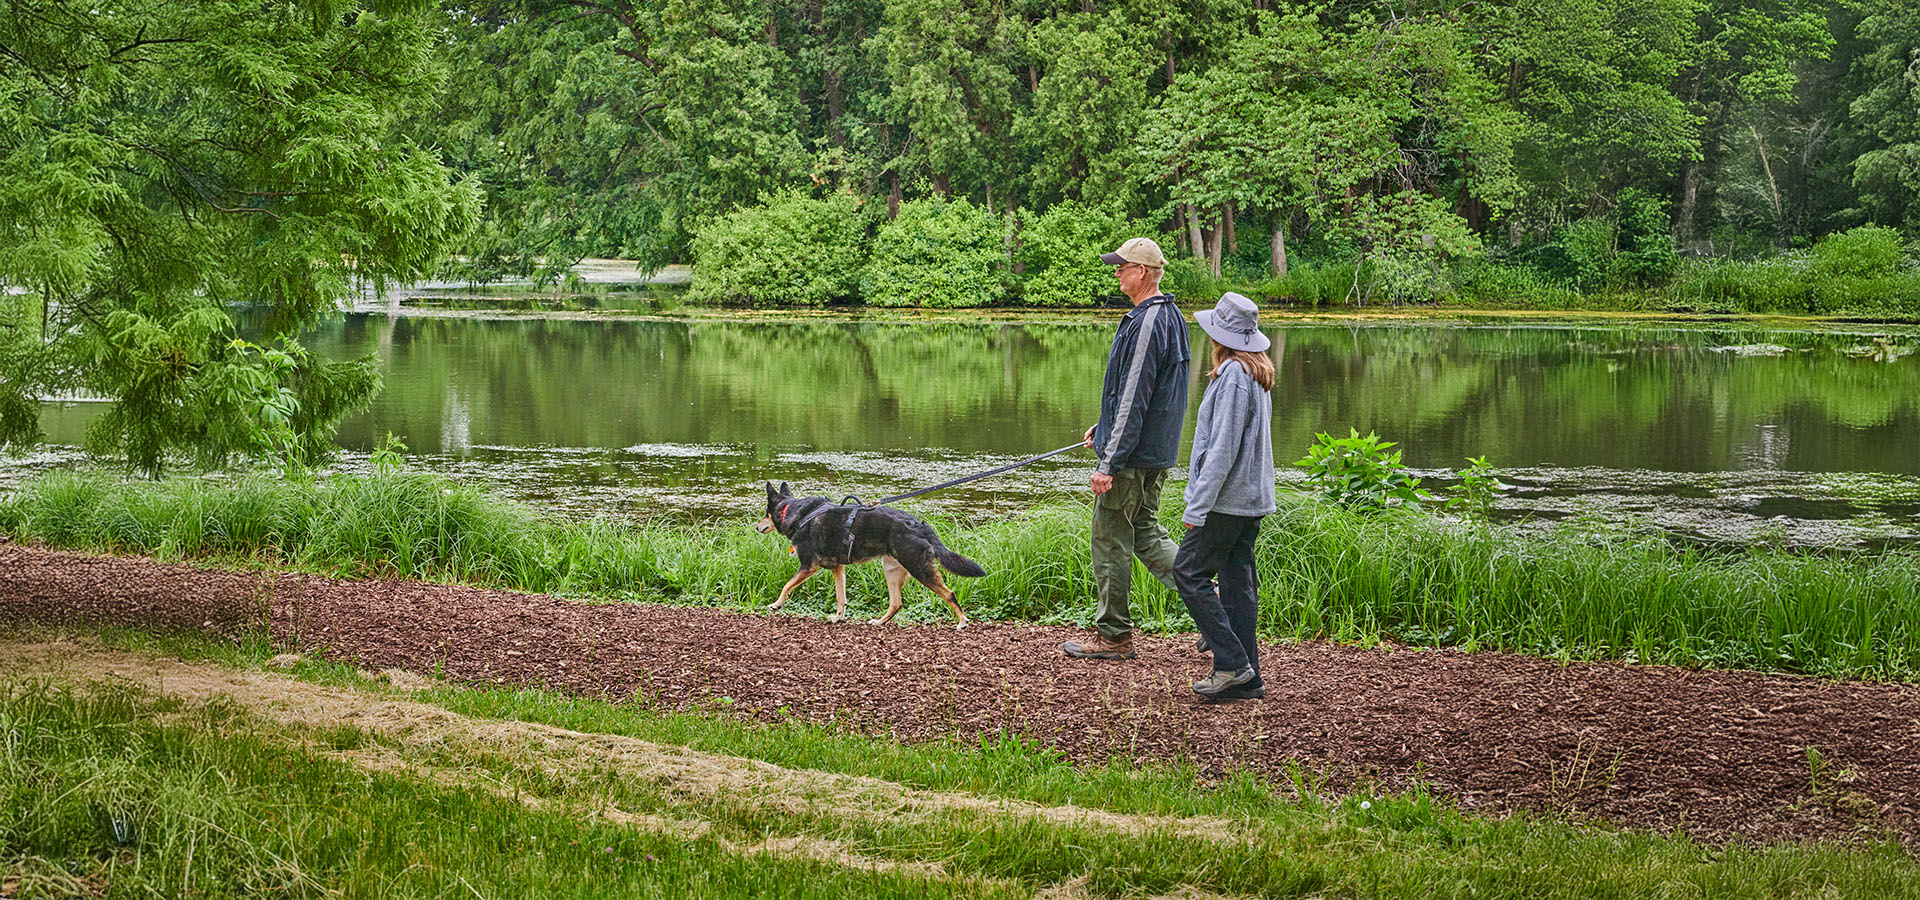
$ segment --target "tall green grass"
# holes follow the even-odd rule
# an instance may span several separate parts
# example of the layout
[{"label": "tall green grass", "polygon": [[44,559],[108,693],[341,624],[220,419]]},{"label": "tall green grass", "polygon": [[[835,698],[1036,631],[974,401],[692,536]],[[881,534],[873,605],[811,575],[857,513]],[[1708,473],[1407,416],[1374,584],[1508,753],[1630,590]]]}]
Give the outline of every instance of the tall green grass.
[{"label": "tall green grass", "polygon": [[[1764,548],[1733,554],[1677,546],[1656,537],[1614,533],[1527,533],[1410,513],[1364,516],[1303,496],[1285,494],[1255,548],[1261,575],[1261,627],[1269,636],[1503,649],[1568,658],[1612,658],[1696,666],[1755,668],[1841,677],[1920,679],[1920,556],[1900,552],[1825,557]],[[123,483],[102,476],[59,474],[33,481],[0,503],[0,531],[55,546],[152,554],[165,558],[239,558],[335,574],[407,577],[619,600],[634,599],[751,609],[767,604],[796,567],[782,540],[740,527],[561,521],[433,475],[401,473],[294,483],[264,478]],[[948,544],[987,566],[985,579],[949,579],[970,611],[980,617],[1057,623],[1084,622],[1093,609],[1085,506],[1048,506],[971,529],[936,521]],[[1176,631],[1191,628],[1180,601],[1143,573],[1135,581],[1135,619],[1148,630]],[[887,596],[878,565],[849,569],[850,612],[877,615]],[[910,586],[905,619],[939,623],[948,615],[930,594]],[[829,578],[803,587],[789,608],[822,613],[833,603]],[[1177,530],[1177,499],[1169,498],[1162,519]]]}]

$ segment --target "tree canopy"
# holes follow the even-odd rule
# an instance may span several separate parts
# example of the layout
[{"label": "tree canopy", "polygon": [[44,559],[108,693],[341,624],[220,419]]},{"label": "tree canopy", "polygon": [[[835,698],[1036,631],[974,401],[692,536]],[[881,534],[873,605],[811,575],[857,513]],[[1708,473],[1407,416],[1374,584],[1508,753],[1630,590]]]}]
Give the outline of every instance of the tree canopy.
[{"label": "tree canopy", "polygon": [[[0,340],[0,444],[35,439],[39,398],[92,395],[116,401],[88,436],[95,450],[122,454],[142,470],[156,471],[177,451],[216,461],[235,453],[307,460],[325,452],[333,423],[370,396],[378,380],[369,364],[318,359],[301,348],[297,336],[357,284],[419,279],[433,271],[444,247],[468,228],[480,204],[479,190],[454,180],[434,152],[390,135],[395,110],[438,91],[429,3],[114,0],[82,6],[53,0],[20,0],[0,9],[0,273],[7,313]],[[240,303],[260,309],[258,330],[244,340],[230,309]]]},{"label": "tree canopy", "polygon": [[654,264],[684,261],[702,224],[781,190],[844,191],[886,201],[963,198],[1000,216],[1069,200],[1118,209],[1174,235],[1187,254],[1208,260],[1246,224],[1283,241],[1324,226],[1365,243],[1380,210],[1420,208],[1421,235],[1472,233],[1474,245],[1518,247],[1586,217],[1610,215],[1630,188],[1664,205],[1676,240],[1695,253],[1751,246],[1782,248],[1871,222],[1913,228],[1917,104],[1909,73],[1915,14],[1893,0],[1500,0],[1486,4],[1121,0],[788,0],[770,3],[644,5],[621,0],[445,5],[454,69],[438,113],[416,139],[463,135],[442,145],[448,163],[488,187],[487,223],[468,241],[469,257],[509,247],[523,272],[533,257],[627,254]]},{"label": "tree canopy", "polygon": [[[771,226],[837,249],[821,258],[918,260],[919,245],[939,237],[963,255],[913,275],[840,264],[778,286],[807,303],[836,302],[855,282],[890,299],[979,293],[1029,267],[1049,303],[1088,303],[1075,248],[1121,227],[1149,230],[1217,276],[1251,228],[1276,277],[1286,272],[1289,241],[1330,248],[1414,291],[1447,260],[1489,251],[1549,260],[1577,285],[1639,282],[1672,271],[1676,254],[1772,253],[1872,225],[1920,233],[1920,11],[1898,0],[1501,0],[1479,3],[1228,0],[291,0],[14,1],[0,13],[0,446],[33,441],[43,399],[82,396],[114,400],[88,440],[150,472],[185,453],[213,463],[237,454],[306,462],[324,454],[332,425],[378,390],[368,364],[314,358],[298,338],[350,292],[454,268],[480,278],[557,272],[586,255],[631,257],[650,267],[707,256],[758,261],[778,240],[752,232]],[[829,218],[858,209],[844,230]]]}]

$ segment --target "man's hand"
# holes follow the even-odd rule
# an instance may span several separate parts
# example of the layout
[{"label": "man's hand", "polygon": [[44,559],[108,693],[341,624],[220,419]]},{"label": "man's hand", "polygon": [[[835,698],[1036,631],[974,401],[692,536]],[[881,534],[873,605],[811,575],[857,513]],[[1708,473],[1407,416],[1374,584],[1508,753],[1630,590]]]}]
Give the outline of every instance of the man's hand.
[{"label": "man's hand", "polygon": [[1107,492],[1112,487],[1112,477],[1108,474],[1096,472],[1091,477],[1090,485],[1093,491],[1097,495],[1101,495]]},{"label": "man's hand", "polygon": [[1092,437],[1096,426],[1090,426],[1086,431],[1083,437],[1086,447],[1092,447]]}]

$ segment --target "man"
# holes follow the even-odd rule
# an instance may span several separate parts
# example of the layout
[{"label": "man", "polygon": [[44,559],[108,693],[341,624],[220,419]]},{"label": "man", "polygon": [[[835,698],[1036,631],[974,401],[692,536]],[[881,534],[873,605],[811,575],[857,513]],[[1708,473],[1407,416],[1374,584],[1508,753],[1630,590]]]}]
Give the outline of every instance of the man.
[{"label": "man", "polygon": [[1096,497],[1090,540],[1097,598],[1094,635],[1065,643],[1062,651],[1074,658],[1130,659],[1136,656],[1129,606],[1133,558],[1137,555],[1156,579],[1178,594],[1173,570],[1177,547],[1156,517],[1167,471],[1176,463],[1187,401],[1189,345],[1185,321],[1172,296],[1159,291],[1166,260],[1154,240],[1134,237],[1100,259],[1111,265],[1132,308],[1121,321],[1107,361],[1099,421],[1085,436],[1100,458],[1089,483]]}]

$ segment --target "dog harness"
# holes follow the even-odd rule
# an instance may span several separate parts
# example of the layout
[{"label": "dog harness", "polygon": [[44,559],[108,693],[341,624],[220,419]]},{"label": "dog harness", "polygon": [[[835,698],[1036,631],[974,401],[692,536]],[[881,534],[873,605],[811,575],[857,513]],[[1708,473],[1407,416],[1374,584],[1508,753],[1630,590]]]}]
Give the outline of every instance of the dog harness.
[{"label": "dog harness", "polygon": [[[846,539],[838,557],[831,561],[843,565],[852,563],[852,553],[855,536],[853,528],[858,512],[867,505],[855,502],[823,506],[808,514],[791,527],[789,534],[797,534],[815,519],[828,512],[846,512],[847,518],[845,523]],[[784,521],[791,501],[782,502],[778,512],[777,521]],[[848,500],[858,501],[858,497],[849,497]]]}]

